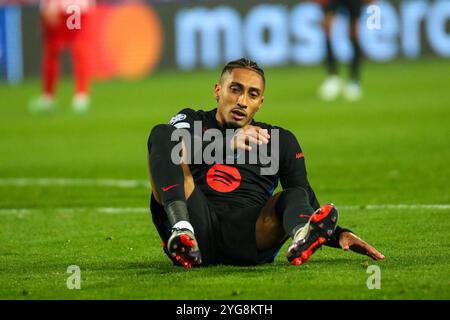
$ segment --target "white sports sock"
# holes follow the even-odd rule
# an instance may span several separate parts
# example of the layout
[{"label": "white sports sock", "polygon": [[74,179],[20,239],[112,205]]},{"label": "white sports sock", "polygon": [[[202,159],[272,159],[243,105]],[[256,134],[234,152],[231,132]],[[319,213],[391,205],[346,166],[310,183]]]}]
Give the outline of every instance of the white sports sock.
[{"label": "white sports sock", "polygon": [[294,241],[298,241],[304,239],[308,234],[310,230],[310,221],[308,221],[305,225],[305,226],[299,229],[296,233],[293,238]]},{"label": "white sports sock", "polygon": [[190,222],[182,220],[182,221],[177,222],[175,225],[173,225],[172,229],[187,229],[194,233],[194,231],[193,227]]}]

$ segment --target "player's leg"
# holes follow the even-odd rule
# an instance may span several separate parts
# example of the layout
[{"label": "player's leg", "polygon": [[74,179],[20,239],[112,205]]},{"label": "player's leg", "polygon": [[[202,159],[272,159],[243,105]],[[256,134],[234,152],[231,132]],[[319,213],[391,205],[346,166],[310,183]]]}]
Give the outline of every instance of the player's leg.
[{"label": "player's leg", "polygon": [[41,96],[31,100],[29,105],[30,111],[35,113],[52,111],[56,108],[55,99],[55,94],[59,73],[60,64],[59,63],[59,57],[64,45],[64,39],[61,32],[59,21],[55,25],[47,22],[42,15],[41,19],[42,37],[42,57],[41,66],[42,88],[42,92]]},{"label": "player's leg", "polygon": [[323,26],[325,34],[326,46],[326,66],[327,72],[329,76],[336,76],[338,72],[337,67],[337,61],[335,55],[333,51],[331,39],[332,26],[335,18],[336,13],[332,11],[327,11],[329,12],[325,12],[325,16],[323,22]]},{"label": "player's leg", "polygon": [[359,82],[360,72],[361,49],[359,42],[358,31],[358,19],[359,18],[355,17],[350,19],[349,28],[349,33],[352,46],[354,54],[353,55],[350,66],[350,79],[353,81]]},{"label": "player's leg", "polygon": [[337,223],[337,209],[332,205],[327,205],[323,206],[316,211],[312,208],[307,191],[301,188],[290,188],[273,196],[262,210],[256,222],[256,243],[258,250],[266,250],[272,248],[278,248],[290,236],[293,241],[287,252],[287,257],[290,262],[294,264],[300,264],[308,260],[314,251],[327,241],[333,233]]},{"label": "player's leg", "polygon": [[[188,165],[182,164],[181,165],[183,171],[184,181],[184,187],[185,199],[188,199],[191,195],[195,188],[195,186],[193,178],[189,168]],[[154,181],[152,177],[150,167],[149,170],[150,177],[149,177],[152,189],[152,193],[155,199],[158,204],[162,204],[162,201],[157,190],[157,188]],[[149,160],[149,154],[148,156],[148,162]]]},{"label": "player's leg", "polygon": [[59,63],[59,56],[62,49],[62,46],[59,39],[58,40],[58,35],[50,34],[46,40],[44,40],[43,53],[43,87],[44,95],[54,97],[56,89],[56,85],[58,80],[60,64]]},{"label": "player's leg", "polygon": [[[205,264],[212,263],[213,258],[207,253],[211,251],[206,248],[212,228],[210,227],[211,223],[208,219],[210,214],[206,199],[204,199],[199,195],[193,196],[195,188],[193,178],[187,165],[182,164],[183,172],[185,178],[184,183],[185,196],[189,213],[189,219],[196,231],[195,235],[185,230],[174,230],[173,223],[169,221],[156,185],[151,175],[150,180],[152,188],[151,211],[153,222],[163,242],[163,248],[165,252],[176,265],[181,265],[190,268],[194,264],[198,264],[202,263],[203,257],[199,256],[201,247],[205,260]],[[182,233],[186,235],[183,243]],[[199,241],[195,244],[191,242]]]},{"label": "player's leg", "polygon": [[338,75],[337,65],[337,61],[333,49],[331,39],[331,35],[333,22],[335,17],[337,8],[337,4],[336,0],[331,0],[328,4],[324,9],[323,29],[325,34],[326,56],[325,63],[326,65],[327,77],[319,89],[319,94],[322,99],[327,100],[332,100],[336,98],[339,94],[342,86],[341,80]]},{"label": "player's leg", "polygon": [[179,248],[174,249],[169,247],[177,243],[170,243],[173,236],[173,230],[172,225],[169,221],[164,208],[155,198],[153,192],[150,205],[152,220],[154,225],[162,241],[163,249],[166,254],[172,261],[176,265],[188,267],[200,265],[205,266],[216,264],[219,262],[218,252],[220,236],[220,231],[217,219],[214,212],[210,207],[208,200],[205,196],[198,188],[194,188],[191,194],[186,200],[190,221],[195,230],[195,238],[198,242],[198,247],[201,252],[201,261],[194,262],[189,252],[181,252],[183,245],[182,243]]},{"label": "player's leg", "polygon": [[262,250],[277,247],[289,237],[293,238],[296,232],[307,223],[314,210],[309,202],[309,197],[303,188],[290,188],[276,194],[269,199],[263,208],[256,222],[256,237],[257,249]]},{"label": "player's leg", "polygon": [[[153,128],[148,140],[148,163],[153,189],[155,196],[168,212],[169,218],[175,224],[180,221],[189,221],[188,214],[186,207],[185,184],[185,175],[183,171],[182,163],[174,163],[172,156],[172,150],[176,147],[177,142],[171,140],[171,135],[176,128],[169,125],[160,124]],[[179,210],[172,210],[172,207],[178,207]]]},{"label": "player's leg", "polygon": [[359,18],[361,14],[362,4],[361,0],[348,0],[348,8],[350,17],[349,22],[349,35],[353,51],[353,55],[349,66],[350,68],[350,79],[344,91],[344,94],[346,98],[352,101],[360,99],[362,96],[362,90],[360,84],[360,72],[361,58],[362,54],[360,45],[359,41],[358,30],[358,26]]},{"label": "player's leg", "polygon": [[[207,266],[218,262],[218,240],[219,229],[217,219],[214,213],[210,207],[207,199],[201,191],[195,187],[194,180],[188,166],[182,163],[184,178],[184,186],[186,202],[189,214],[189,219],[195,231],[195,238],[191,239],[187,239],[187,241],[198,241],[193,250],[192,246],[181,243],[173,242],[174,234],[173,225],[169,220],[156,187],[156,185],[152,178],[150,179],[152,186],[151,211],[153,222],[163,242],[163,250],[175,265],[180,265],[189,268],[195,265]],[[181,252],[184,246],[186,252]],[[172,248],[175,244],[178,248]],[[198,255],[201,250],[201,256]]]},{"label": "player's leg", "polygon": [[148,162],[151,179],[152,188],[152,192],[156,201],[162,205],[166,214],[168,222],[172,231],[172,235],[168,240],[167,246],[170,253],[179,256],[189,264],[201,262],[200,254],[194,233],[194,229],[191,223],[186,199],[189,198],[195,188],[192,176],[187,166],[180,163],[174,163],[171,157],[172,151],[177,142],[171,141],[171,135],[175,128],[168,125],[158,125],[153,128],[148,141]]},{"label": "player's leg", "polygon": [[276,214],[276,204],[279,197],[281,196],[282,192],[279,192],[270,198],[262,209],[258,218],[256,222],[256,245],[258,250],[265,250],[281,246],[288,237],[288,234],[283,227],[282,217]]},{"label": "player's leg", "polygon": [[67,31],[72,34],[70,35],[72,59],[73,71],[75,86],[75,93],[72,102],[72,107],[74,111],[81,114],[87,112],[90,104],[89,91],[89,87],[90,77],[89,73],[90,53],[89,31],[90,15],[87,13],[83,13],[80,18],[81,24],[81,28]]}]

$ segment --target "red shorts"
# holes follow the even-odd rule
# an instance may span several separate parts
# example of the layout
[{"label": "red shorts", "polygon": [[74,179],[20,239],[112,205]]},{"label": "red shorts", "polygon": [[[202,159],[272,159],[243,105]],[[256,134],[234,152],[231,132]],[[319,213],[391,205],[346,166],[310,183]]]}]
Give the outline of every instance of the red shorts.
[{"label": "red shorts", "polygon": [[61,49],[67,46],[75,45],[87,40],[88,35],[89,13],[82,13],[79,20],[79,29],[72,27],[73,17],[69,14],[61,13],[57,16],[57,20],[53,22],[48,21],[42,14],[41,17],[41,28],[42,28],[44,44],[53,48]]}]

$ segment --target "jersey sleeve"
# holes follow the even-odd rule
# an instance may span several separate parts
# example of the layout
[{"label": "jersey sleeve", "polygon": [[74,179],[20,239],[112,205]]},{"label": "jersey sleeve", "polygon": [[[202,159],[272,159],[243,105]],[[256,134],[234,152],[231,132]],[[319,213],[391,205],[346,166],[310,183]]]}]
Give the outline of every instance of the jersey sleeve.
[{"label": "jersey sleeve", "polygon": [[199,132],[195,132],[195,121],[201,121],[200,117],[196,111],[192,109],[186,108],[180,111],[169,120],[168,125],[174,127],[174,130],[179,132],[176,136],[181,136],[185,144],[187,153],[186,158],[187,163],[191,164],[194,163],[194,159],[198,158],[197,152],[201,157],[202,148],[195,148],[195,146],[202,146],[202,138]]},{"label": "jersey sleeve", "polygon": [[193,132],[194,126],[194,121],[198,120],[198,117],[195,111],[191,109],[187,108],[186,108],[184,109],[183,109],[171,118],[168,124],[178,129],[186,129],[191,132]]},{"label": "jersey sleeve", "polygon": [[305,156],[295,136],[289,130],[280,129],[280,166],[279,175],[281,184],[283,189],[295,187],[300,187],[305,189],[309,195],[310,203],[313,209],[317,210],[320,206],[313,190],[308,181],[305,163]]}]

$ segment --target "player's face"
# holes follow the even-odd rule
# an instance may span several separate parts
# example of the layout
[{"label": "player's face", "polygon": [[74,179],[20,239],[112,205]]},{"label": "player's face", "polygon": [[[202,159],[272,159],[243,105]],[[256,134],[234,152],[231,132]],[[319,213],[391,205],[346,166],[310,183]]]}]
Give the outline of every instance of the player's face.
[{"label": "player's face", "polygon": [[242,68],[234,68],[231,73],[225,73],[222,78],[220,83],[216,84],[214,89],[214,93],[218,102],[216,118],[220,125],[235,128],[240,128],[250,123],[255,114],[260,108],[263,101],[264,85],[262,77],[253,70]]}]

